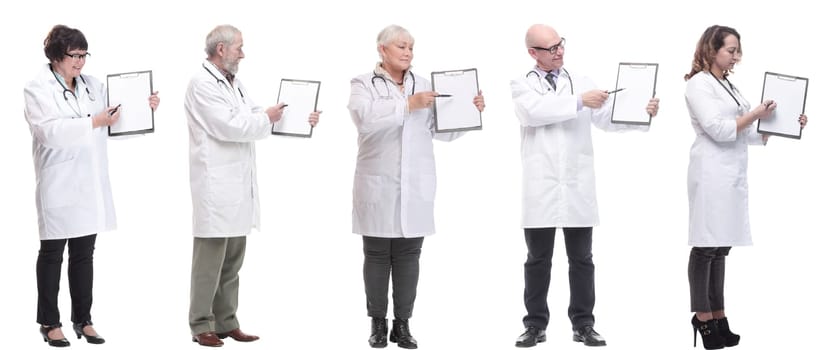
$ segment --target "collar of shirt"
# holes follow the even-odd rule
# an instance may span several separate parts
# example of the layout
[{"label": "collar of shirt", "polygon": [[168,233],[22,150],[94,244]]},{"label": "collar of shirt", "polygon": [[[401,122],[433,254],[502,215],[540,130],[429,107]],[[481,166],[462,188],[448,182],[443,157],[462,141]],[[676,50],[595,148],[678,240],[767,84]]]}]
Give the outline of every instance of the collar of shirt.
[{"label": "collar of shirt", "polygon": [[[541,69],[537,66],[535,66],[533,70],[538,73],[540,78],[543,79],[550,72],[547,72]],[[551,71],[553,75],[553,79],[556,84],[560,73],[560,69]]]},{"label": "collar of shirt", "polygon": [[235,75],[229,73],[219,67],[212,62],[211,61],[207,61],[216,71],[220,73],[220,75],[224,77],[229,83],[233,85],[233,80],[234,82]]},{"label": "collar of shirt", "polygon": [[398,85],[397,82],[398,80],[392,78],[392,76],[382,67],[382,63],[380,62],[379,61],[374,69],[374,73],[379,76],[381,76],[399,86],[404,86],[406,78],[409,75],[410,69],[404,72],[402,80],[402,85]]}]

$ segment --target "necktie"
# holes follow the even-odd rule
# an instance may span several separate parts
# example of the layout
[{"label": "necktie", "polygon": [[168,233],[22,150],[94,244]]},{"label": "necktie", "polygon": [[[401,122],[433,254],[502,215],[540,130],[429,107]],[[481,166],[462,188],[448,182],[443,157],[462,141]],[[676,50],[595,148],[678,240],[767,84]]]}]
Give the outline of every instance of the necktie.
[{"label": "necktie", "polygon": [[553,88],[553,90],[557,91],[556,90],[556,85],[554,80],[554,76],[552,73],[548,73],[545,77],[545,78]]}]

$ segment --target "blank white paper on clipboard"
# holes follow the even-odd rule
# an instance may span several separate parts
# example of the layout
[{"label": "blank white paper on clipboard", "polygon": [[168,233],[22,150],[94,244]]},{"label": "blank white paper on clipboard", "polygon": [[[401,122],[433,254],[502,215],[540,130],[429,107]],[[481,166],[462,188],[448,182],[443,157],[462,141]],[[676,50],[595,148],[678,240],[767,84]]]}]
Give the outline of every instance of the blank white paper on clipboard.
[{"label": "blank white paper on clipboard", "polygon": [[805,111],[805,106],[808,84],[808,79],[804,78],[769,72],[765,72],[764,76],[763,89],[761,101],[772,100],[776,103],[776,107],[769,117],[765,118],[759,119],[757,131],[760,133],[774,135],[791,138],[800,139],[802,135],[802,130],[800,127],[799,118]]},{"label": "blank white paper on clipboard", "polygon": [[478,95],[478,76],[475,68],[460,70],[435,72],[431,72],[431,80],[434,92],[444,95],[451,95],[448,97],[436,96],[434,105],[435,125],[435,132],[451,132],[469,130],[482,130],[481,114],[473,103],[474,97]]},{"label": "blank white paper on clipboard", "polygon": [[312,127],[309,123],[309,115],[313,112],[317,110],[317,103],[320,86],[320,81],[287,79],[281,79],[277,102],[288,105],[284,108],[282,117],[278,122],[273,124],[272,130],[272,134],[299,137],[312,137]]},{"label": "blank white paper on clipboard", "polygon": [[152,83],[152,70],[126,73],[114,74],[107,75],[107,95],[108,105],[113,107],[119,105],[120,115],[119,120],[108,128],[108,136],[115,136],[136,134],[153,133],[155,128],[153,111],[150,107],[148,99],[153,90]]},{"label": "blank white paper on clipboard", "polygon": [[611,122],[624,124],[649,125],[652,119],[645,109],[650,100],[655,96],[655,92],[658,64],[654,63],[625,63],[623,62],[619,64],[616,86],[616,89],[624,89],[612,94],[613,101]]}]

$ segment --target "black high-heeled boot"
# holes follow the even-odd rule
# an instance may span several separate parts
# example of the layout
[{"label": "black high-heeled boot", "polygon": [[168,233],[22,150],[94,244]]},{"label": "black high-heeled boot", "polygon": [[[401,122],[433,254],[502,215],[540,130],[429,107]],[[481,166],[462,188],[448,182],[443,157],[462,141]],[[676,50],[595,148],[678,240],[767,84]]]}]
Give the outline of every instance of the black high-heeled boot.
[{"label": "black high-heeled boot", "polygon": [[740,339],[740,335],[734,333],[730,330],[727,318],[723,318],[721,319],[716,319],[716,323],[717,323],[720,335],[722,337],[725,339],[725,346],[730,347],[738,345]]},{"label": "black high-heeled boot", "polygon": [[390,335],[390,341],[398,344],[399,347],[409,349],[417,349],[417,342],[412,336],[409,329],[409,325],[408,320],[404,319],[394,319],[392,329]]},{"label": "black high-heeled boot", "polygon": [[94,324],[90,321],[85,321],[85,322],[73,324],[73,329],[76,334],[78,339],[79,339],[83,336],[89,344],[102,344],[105,342],[104,338],[97,335],[92,336],[88,335],[83,332],[83,328],[86,326],[91,326]]},{"label": "black high-heeled boot", "polygon": [[43,338],[44,342],[47,342],[49,346],[58,347],[65,347],[70,346],[70,342],[65,338],[57,339],[53,339],[49,338],[48,334],[51,330],[62,327],[62,323],[58,323],[53,325],[42,325],[39,330]]},{"label": "black high-heeled boot", "polygon": [[722,349],[725,345],[725,339],[720,336],[719,330],[715,320],[713,319],[704,322],[697,319],[695,314],[691,321],[694,331],[694,347],[696,347],[696,334],[699,333],[702,340],[703,345],[705,349]]},{"label": "black high-heeled boot", "polygon": [[388,332],[387,319],[385,318],[379,318],[373,317],[371,323],[371,334],[369,340],[368,339],[369,345],[373,348],[383,348],[387,346],[387,330]]}]

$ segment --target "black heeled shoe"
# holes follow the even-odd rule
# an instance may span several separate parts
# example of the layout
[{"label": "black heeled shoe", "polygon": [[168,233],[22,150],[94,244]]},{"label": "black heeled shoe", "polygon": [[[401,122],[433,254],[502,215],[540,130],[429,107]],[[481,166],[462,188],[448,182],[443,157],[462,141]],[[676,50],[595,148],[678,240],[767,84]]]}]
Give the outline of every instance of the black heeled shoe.
[{"label": "black heeled shoe", "polygon": [[693,327],[694,343],[694,347],[696,347],[696,334],[699,333],[702,340],[703,345],[705,349],[721,349],[725,347],[725,339],[720,334],[716,320],[712,319],[707,321],[699,321],[694,314],[691,323]]},{"label": "black heeled shoe", "polygon": [[40,328],[40,332],[43,338],[44,342],[47,342],[49,346],[58,347],[65,347],[70,346],[70,342],[66,338],[56,339],[52,339],[48,337],[48,333],[54,329],[61,328],[63,324],[58,323],[53,325],[42,325]]},{"label": "black heeled shoe", "polygon": [[85,321],[85,322],[73,324],[73,329],[79,340],[83,336],[89,344],[102,344],[105,342],[104,338],[97,335],[91,336],[84,333],[83,330],[85,326],[91,326],[94,324],[90,321]]},{"label": "black heeled shoe", "polygon": [[721,319],[716,319],[716,323],[717,323],[720,335],[724,338],[726,347],[732,347],[738,345],[741,336],[732,332],[731,331],[726,317]]}]

